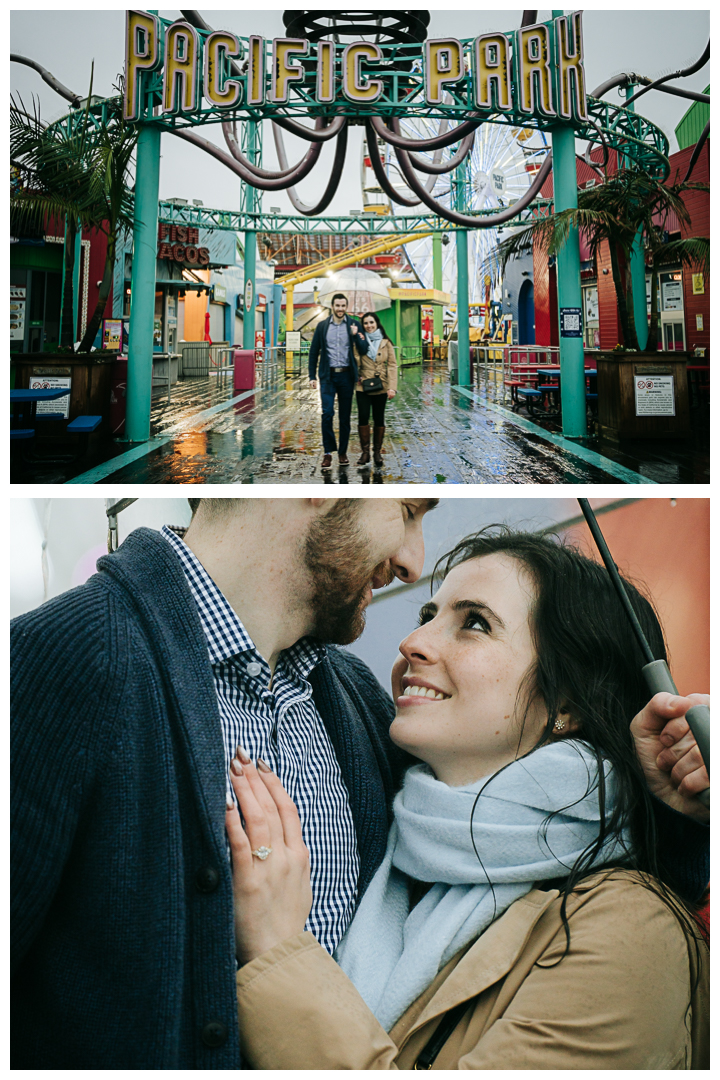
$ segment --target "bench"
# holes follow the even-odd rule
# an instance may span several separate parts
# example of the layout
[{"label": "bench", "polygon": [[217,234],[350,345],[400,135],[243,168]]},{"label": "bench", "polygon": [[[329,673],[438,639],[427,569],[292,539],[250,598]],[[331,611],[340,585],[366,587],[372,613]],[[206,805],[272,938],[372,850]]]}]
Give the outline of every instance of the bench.
[{"label": "bench", "polygon": [[102,422],[102,416],[79,416],[67,425],[66,432],[76,434],[88,434],[96,430]]},{"label": "bench", "polygon": [[[77,417],[66,426],[65,433],[77,437],[77,444],[72,454],[56,455],[49,456],[34,454],[23,451],[23,460],[26,464],[53,465],[69,464],[81,460],[86,452],[90,434],[97,430],[102,423],[102,416],[92,416],[88,415]],[[11,429],[11,439],[18,438],[33,438],[36,432],[31,429]],[[50,419],[65,419],[55,414],[41,414],[35,420]]]}]

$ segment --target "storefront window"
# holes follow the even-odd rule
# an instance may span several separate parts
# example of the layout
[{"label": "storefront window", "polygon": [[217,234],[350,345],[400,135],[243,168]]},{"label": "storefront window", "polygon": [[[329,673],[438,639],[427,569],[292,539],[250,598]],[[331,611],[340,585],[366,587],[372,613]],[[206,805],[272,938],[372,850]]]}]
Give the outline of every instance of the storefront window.
[{"label": "storefront window", "polygon": [[678,270],[666,273],[661,273],[659,280],[660,286],[661,308],[662,312],[673,311],[683,311],[683,295],[682,272]]},{"label": "storefront window", "polygon": [[583,286],[583,307],[584,343],[586,348],[599,348],[599,313],[597,285]]}]

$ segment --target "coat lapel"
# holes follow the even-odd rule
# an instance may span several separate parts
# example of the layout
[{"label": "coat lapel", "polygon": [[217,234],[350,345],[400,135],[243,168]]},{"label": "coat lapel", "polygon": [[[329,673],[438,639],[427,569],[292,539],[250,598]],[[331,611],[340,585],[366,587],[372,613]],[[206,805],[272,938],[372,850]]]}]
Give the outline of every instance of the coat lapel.
[{"label": "coat lapel", "polygon": [[225,862],[224,818],[225,814],[225,770],[222,731],[216,692],[203,629],[181,566],[169,545],[154,531],[142,528],[131,534],[115,554],[99,559],[98,570],[107,573],[124,591],[145,630],[146,638],[157,659],[158,670],[162,676],[164,695],[169,721],[176,717],[191,782],[197,794],[197,804],[210,841],[223,866]]},{"label": "coat lapel", "polygon": [[489,927],[468,950],[433,995],[407,1032],[403,1042],[430,1020],[448,1011],[461,1002],[476,997],[506,975],[515,965],[539,919],[560,893],[556,890],[545,891],[534,889],[524,897],[512,904],[508,910]]}]

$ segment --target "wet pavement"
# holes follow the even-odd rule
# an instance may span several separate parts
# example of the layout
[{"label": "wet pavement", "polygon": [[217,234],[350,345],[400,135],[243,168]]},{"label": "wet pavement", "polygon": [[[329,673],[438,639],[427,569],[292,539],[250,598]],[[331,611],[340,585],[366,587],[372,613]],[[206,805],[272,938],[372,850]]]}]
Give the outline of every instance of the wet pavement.
[{"label": "wet pavement", "polygon": [[431,483],[466,484],[665,483],[708,483],[709,475],[709,436],[700,417],[694,440],[609,444],[595,439],[566,441],[551,421],[544,428],[512,413],[506,406],[487,400],[482,390],[452,387],[446,367],[428,363],[402,369],[397,396],[387,407],[383,469],[358,470],[354,463],[359,455],[355,407],[349,452],[351,467],[339,468],[335,454],[331,472],[321,473],[320,403],[318,393],[308,387],[306,378],[289,378],[270,369],[263,385],[235,400],[230,377],[217,375],[181,381],[173,387],[171,404],[164,395],[152,400],[151,441],[128,450],[128,444],[113,443],[101,454],[73,467],[34,467],[24,482],[141,484],[260,483]]}]

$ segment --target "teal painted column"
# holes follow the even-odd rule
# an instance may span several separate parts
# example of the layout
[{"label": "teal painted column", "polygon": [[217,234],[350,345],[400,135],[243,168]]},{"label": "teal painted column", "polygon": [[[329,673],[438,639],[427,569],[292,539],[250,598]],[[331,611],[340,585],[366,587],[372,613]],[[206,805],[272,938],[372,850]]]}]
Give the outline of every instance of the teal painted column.
[{"label": "teal painted column", "polygon": [[73,272],[73,342],[79,340],[78,333],[78,322],[80,291],[80,267],[82,247],[82,227],[80,224],[76,234],[74,267]]},{"label": "teal painted column", "polygon": [[[559,332],[563,434],[570,437],[582,437],[587,435],[586,393],[584,370],[584,346],[582,337],[562,337],[563,307],[580,309],[582,319],[582,295],[580,279],[579,233],[576,229],[571,231],[565,244],[558,254],[556,264],[559,317]],[[577,208],[577,180],[574,131],[571,125],[556,127],[552,132],[554,202],[555,213],[570,208]],[[553,19],[563,15],[563,10],[551,10]]]},{"label": "teal painted column", "polygon": [[[256,268],[257,233],[255,229],[246,229],[244,236],[244,277],[245,289],[244,296],[245,304],[243,318],[243,349],[255,349]],[[257,121],[247,121],[245,128],[245,150],[248,160],[253,164],[260,165],[260,142]],[[249,213],[258,213],[260,208],[260,192],[249,184],[243,184],[242,199],[244,210]]]},{"label": "teal painted column", "polygon": [[468,234],[466,229],[459,229],[455,231],[456,240],[458,341],[458,386],[469,386],[471,382],[470,373],[469,306],[468,267]]},{"label": "teal painted column", "polygon": [[[644,350],[647,344],[649,333],[649,323],[647,309],[645,270],[645,257],[643,245],[643,230],[639,229],[631,250],[630,261],[630,271],[632,287],[634,318],[639,349]],[[638,84],[629,83],[625,90],[625,97],[632,97]],[[631,102],[626,106],[629,112],[635,112],[635,103]],[[624,157],[625,167],[630,167],[631,158]]]},{"label": "teal painted column", "polygon": [[243,349],[255,349],[255,315],[256,299],[255,290],[256,268],[256,231],[247,229],[244,234],[244,277],[245,285],[243,323]]},{"label": "teal painted column", "polygon": [[137,143],[130,321],[128,349],[129,360],[127,382],[125,440],[132,442],[146,441],[150,434],[150,416],[152,376],[153,331],[155,300],[160,152],[160,130],[147,125],[142,125]]},{"label": "teal painted column", "polygon": [[[432,239],[433,249],[433,289],[439,291],[443,291],[443,267],[442,262],[443,254],[442,233],[434,233]],[[441,305],[433,304],[433,337],[437,336],[442,342],[443,328],[443,309]]]},{"label": "teal painted column", "polygon": [[[563,434],[570,437],[582,437],[587,435],[586,395],[584,368],[584,347],[582,337],[563,337],[563,309],[572,308],[582,312],[582,299],[580,277],[579,233],[574,228],[558,253],[556,262],[559,317],[559,332]],[[554,201],[555,212],[577,207],[577,182],[574,132],[571,126],[554,128],[552,133]]]}]

